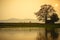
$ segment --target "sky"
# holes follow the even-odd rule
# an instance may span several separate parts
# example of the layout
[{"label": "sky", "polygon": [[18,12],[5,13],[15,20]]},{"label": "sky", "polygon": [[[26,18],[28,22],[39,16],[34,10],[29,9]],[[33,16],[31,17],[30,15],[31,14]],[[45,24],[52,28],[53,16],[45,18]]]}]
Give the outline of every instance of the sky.
[{"label": "sky", "polygon": [[45,4],[49,4],[53,6],[56,11],[56,12],[60,18],[60,7],[59,9],[60,5],[60,0],[0,0],[0,20],[5,20],[13,18],[22,19],[37,19],[36,15],[33,13],[37,13],[35,12],[39,11],[41,5]]}]

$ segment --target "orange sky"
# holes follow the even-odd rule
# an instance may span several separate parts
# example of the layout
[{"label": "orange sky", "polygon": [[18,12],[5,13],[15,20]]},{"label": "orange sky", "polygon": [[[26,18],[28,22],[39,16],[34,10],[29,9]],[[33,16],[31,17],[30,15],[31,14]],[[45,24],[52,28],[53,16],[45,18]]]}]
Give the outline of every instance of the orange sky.
[{"label": "orange sky", "polygon": [[60,0],[0,0],[0,5],[1,3],[0,8],[1,8],[0,11],[1,9],[0,14],[0,20],[4,20],[12,18],[23,19],[36,19],[36,16],[33,14],[39,10],[41,5],[46,4],[50,4],[54,7],[57,12],[57,13],[59,16],[60,18],[60,11],[59,13],[60,9],[59,6],[60,8]]}]

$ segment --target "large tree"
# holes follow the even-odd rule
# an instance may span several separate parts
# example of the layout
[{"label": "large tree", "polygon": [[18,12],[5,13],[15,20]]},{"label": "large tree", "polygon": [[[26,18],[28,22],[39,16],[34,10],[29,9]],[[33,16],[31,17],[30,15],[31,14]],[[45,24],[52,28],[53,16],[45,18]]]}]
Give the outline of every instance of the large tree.
[{"label": "large tree", "polygon": [[[39,22],[40,20],[44,20],[45,22],[45,24],[55,24],[53,23],[59,20],[58,15],[57,15],[55,10],[54,9],[51,5],[43,4],[45,5],[42,5],[40,10],[34,14],[38,17]],[[46,28],[45,27],[46,31],[46,34],[45,32],[46,36],[46,40],[47,40],[47,31],[50,31],[51,35],[53,40],[57,38],[58,37],[52,34],[58,34],[55,32],[55,28],[50,29],[50,30]],[[55,36],[55,37],[54,38],[54,36]]]},{"label": "large tree", "polygon": [[[39,22],[40,20],[44,20],[46,24],[47,23],[50,21],[50,22],[54,23],[54,22],[58,21],[58,15],[57,15],[55,10],[54,9],[51,5],[47,5],[46,4],[42,5],[40,10],[34,14],[38,17]],[[54,20],[54,18],[55,18],[55,19]],[[49,19],[50,19],[51,20],[49,20]]]}]

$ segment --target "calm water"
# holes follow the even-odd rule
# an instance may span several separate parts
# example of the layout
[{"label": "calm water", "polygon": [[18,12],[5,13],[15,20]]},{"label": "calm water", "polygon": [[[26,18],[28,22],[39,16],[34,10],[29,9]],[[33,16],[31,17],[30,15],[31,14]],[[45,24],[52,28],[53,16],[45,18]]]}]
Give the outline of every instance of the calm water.
[{"label": "calm water", "polygon": [[[39,33],[41,33],[42,36],[46,35],[45,34],[45,28],[34,28],[36,27],[31,28],[27,27],[29,28],[0,28],[0,40],[36,40],[36,38],[37,38]],[[58,40],[60,40],[60,31],[59,32],[58,30],[59,34]],[[60,30],[60,28],[58,29]]]},{"label": "calm water", "polygon": [[41,34],[43,34],[44,30],[44,28],[0,28],[0,40],[36,40],[37,36],[40,30]]}]

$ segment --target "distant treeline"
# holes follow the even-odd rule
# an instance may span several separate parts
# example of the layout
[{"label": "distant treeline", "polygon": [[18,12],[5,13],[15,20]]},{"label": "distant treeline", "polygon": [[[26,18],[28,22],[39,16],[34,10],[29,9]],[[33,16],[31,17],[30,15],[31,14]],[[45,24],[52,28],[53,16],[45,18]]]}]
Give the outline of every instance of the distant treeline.
[{"label": "distant treeline", "polygon": [[54,28],[60,28],[60,24],[49,24],[37,23],[0,23],[0,28],[5,28],[16,27],[43,27],[47,28],[45,27],[49,28],[53,27]]}]

